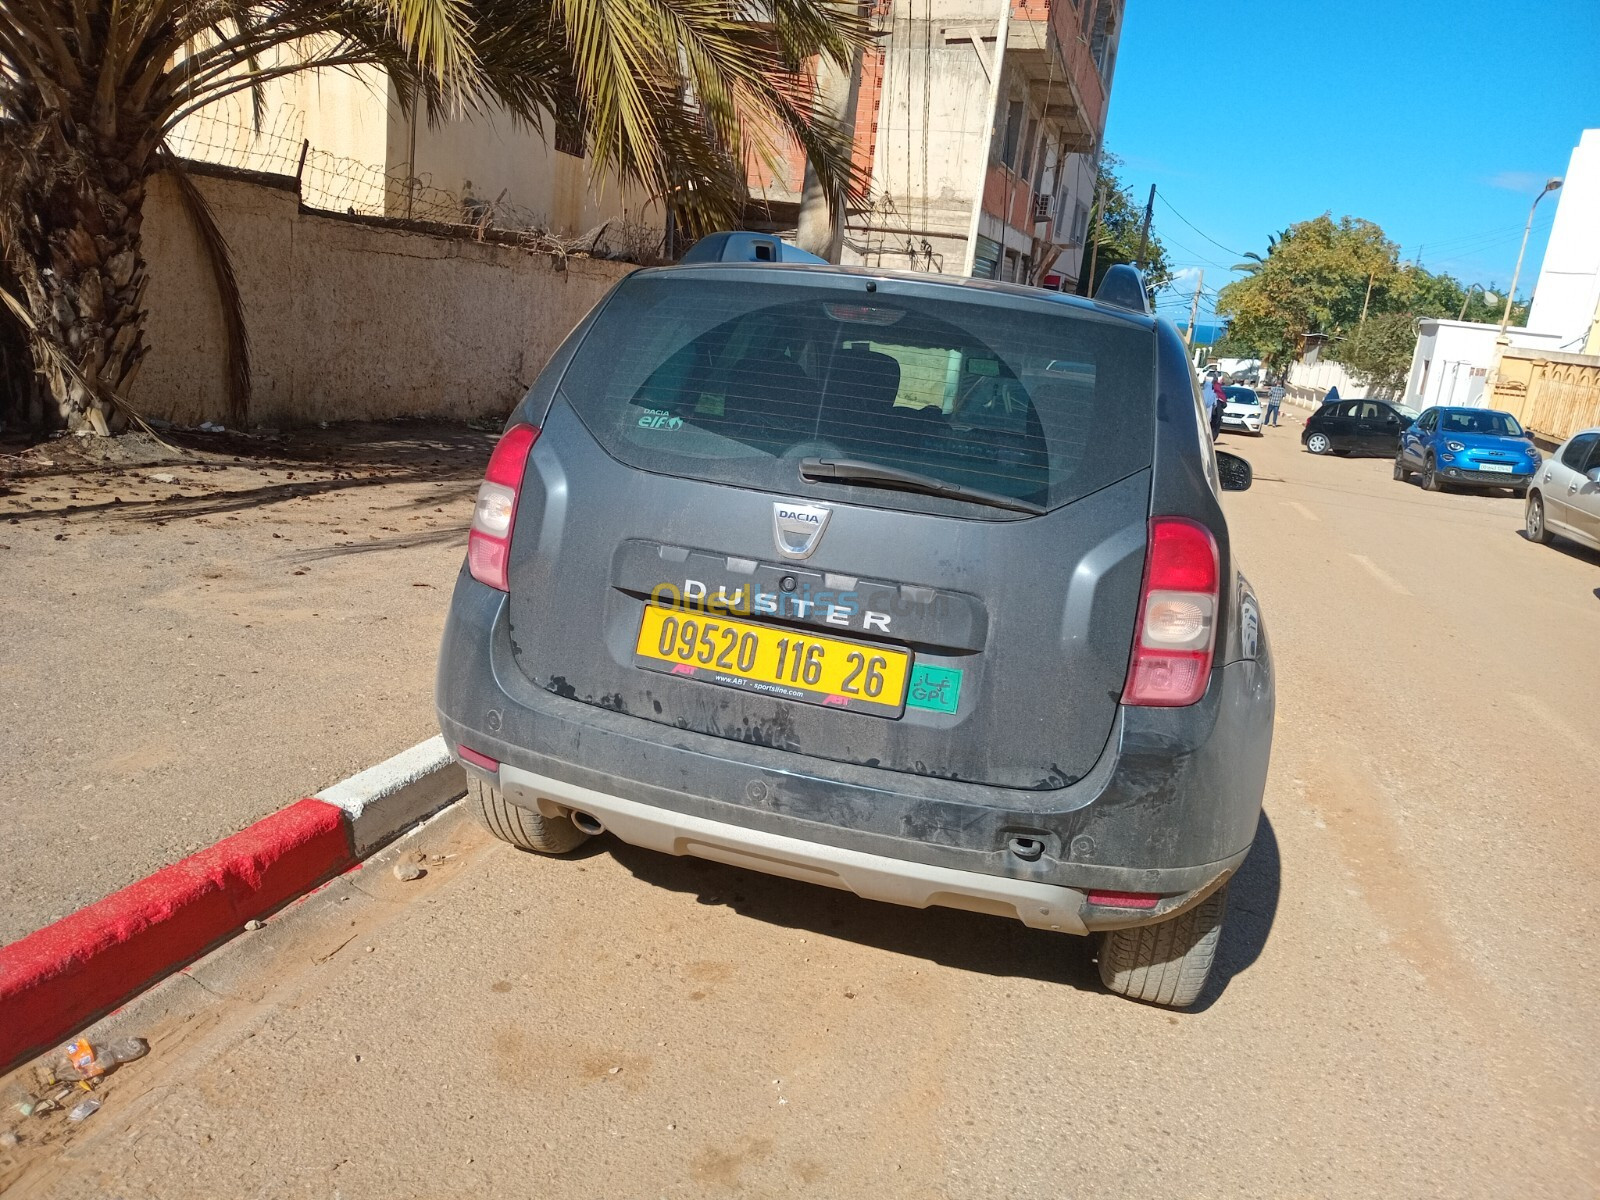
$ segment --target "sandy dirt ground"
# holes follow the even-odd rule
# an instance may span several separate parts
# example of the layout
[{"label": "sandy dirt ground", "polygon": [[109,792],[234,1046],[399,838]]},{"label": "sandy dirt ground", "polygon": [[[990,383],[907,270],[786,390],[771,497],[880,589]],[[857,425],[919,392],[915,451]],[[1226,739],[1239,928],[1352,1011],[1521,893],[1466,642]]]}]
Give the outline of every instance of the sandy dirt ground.
[{"label": "sandy dirt ground", "polygon": [[[1229,443],[1256,463],[1256,487],[1227,501],[1241,560],[1260,593],[1279,671],[1279,723],[1263,824],[1232,894],[1217,974],[1197,1010],[1179,1015],[1101,993],[1088,943],[965,912],[903,910],[698,861],[666,858],[599,839],[567,860],[527,856],[489,839],[459,807],[163,987],[119,1018],[154,1047],[108,1082],[104,1109],[80,1127],[1,1117],[24,1141],[0,1155],[0,1179],[18,1196],[444,1196],[1371,1197],[1582,1197],[1600,1190],[1600,1061],[1591,982],[1596,964],[1594,764],[1600,751],[1600,556],[1531,545],[1520,537],[1521,504],[1504,496],[1432,495],[1391,480],[1387,460],[1314,459],[1298,450],[1298,425]],[[429,874],[401,884],[389,866],[418,853]]]},{"label": "sandy dirt ground", "polygon": [[32,448],[0,447],[0,777],[0,824],[7,844],[0,860],[0,943],[9,942],[273,811],[437,732],[431,699],[434,662],[448,596],[464,551],[465,530],[493,435],[463,428],[399,423],[302,431],[274,438],[171,433],[177,454],[143,437],[84,444],[67,437]]}]

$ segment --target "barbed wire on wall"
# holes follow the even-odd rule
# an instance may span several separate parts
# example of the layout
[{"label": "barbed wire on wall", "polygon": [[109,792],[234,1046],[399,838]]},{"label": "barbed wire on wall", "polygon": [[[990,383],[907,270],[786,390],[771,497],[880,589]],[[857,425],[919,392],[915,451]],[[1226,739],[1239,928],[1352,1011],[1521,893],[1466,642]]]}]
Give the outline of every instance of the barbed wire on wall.
[{"label": "barbed wire on wall", "polygon": [[492,196],[466,179],[458,190],[438,185],[429,173],[413,174],[318,149],[304,136],[305,114],[288,105],[278,106],[260,128],[249,120],[237,98],[229,98],[186,119],[167,139],[170,150],[179,157],[245,171],[296,178],[304,207],[336,214],[447,226],[457,235],[511,239],[532,249],[563,255],[576,253],[648,263],[662,260],[662,232],[634,219],[614,219],[578,237],[553,232],[548,214],[506,199],[506,188]]}]

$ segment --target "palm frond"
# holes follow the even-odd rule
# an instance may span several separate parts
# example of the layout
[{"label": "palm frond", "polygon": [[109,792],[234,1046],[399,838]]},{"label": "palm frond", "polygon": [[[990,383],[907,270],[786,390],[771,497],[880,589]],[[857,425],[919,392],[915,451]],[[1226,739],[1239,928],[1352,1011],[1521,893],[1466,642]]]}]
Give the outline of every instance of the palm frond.
[{"label": "palm frond", "polygon": [[228,245],[208,202],[179,158],[163,149],[162,163],[175,179],[183,209],[201,240],[216,289],[225,332],[226,359],[231,423],[242,424],[247,417],[251,385],[249,337],[244,317],[243,304]]}]

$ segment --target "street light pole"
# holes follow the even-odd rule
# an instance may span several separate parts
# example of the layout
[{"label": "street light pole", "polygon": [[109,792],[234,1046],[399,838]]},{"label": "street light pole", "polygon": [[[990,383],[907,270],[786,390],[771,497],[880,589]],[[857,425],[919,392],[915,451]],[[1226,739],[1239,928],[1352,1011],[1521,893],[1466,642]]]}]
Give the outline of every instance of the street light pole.
[{"label": "street light pole", "polygon": [[1563,185],[1563,179],[1554,177],[1548,180],[1544,188],[1534,200],[1530,208],[1511,284],[1508,290],[1500,324],[1498,342],[1508,344],[1507,330],[1514,298],[1535,211],[1538,204],[1546,194],[1558,189]]}]

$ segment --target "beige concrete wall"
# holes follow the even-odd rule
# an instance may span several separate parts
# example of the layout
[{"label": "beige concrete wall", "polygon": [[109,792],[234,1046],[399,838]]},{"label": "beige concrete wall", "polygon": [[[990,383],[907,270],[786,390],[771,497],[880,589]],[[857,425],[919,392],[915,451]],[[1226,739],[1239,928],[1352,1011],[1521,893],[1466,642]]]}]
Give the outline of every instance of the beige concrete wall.
[{"label": "beige concrete wall", "polygon": [[[566,333],[632,265],[580,259],[557,260],[513,246],[489,244],[302,212],[295,191],[254,181],[195,175],[232,249],[252,343],[251,423],[272,424],[421,415],[455,419],[503,416],[521,396]],[[150,278],[146,299],[150,348],[130,398],[139,412],[187,424],[227,418],[224,340],[214,282],[169,177],[156,177],[147,200],[144,233]]]},{"label": "beige concrete wall", "polygon": [[1578,431],[1600,425],[1600,356],[1513,348],[1499,356],[1487,406],[1513,413],[1523,425],[1551,444],[1559,443]]},{"label": "beige concrete wall", "polygon": [[[308,70],[265,85],[260,123],[254,120],[248,95],[243,92],[220,100],[183,121],[170,139],[176,153],[184,157],[244,170],[287,175],[302,174],[302,194],[308,206],[333,212],[457,221],[466,220],[470,201],[498,204],[489,223],[500,229],[542,229],[560,237],[577,237],[610,220],[612,242],[658,242],[665,223],[664,209],[638,189],[625,187],[607,173],[594,173],[591,160],[557,152],[544,135],[495,106],[466,119],[446,119],[431,125],[425,114],[406,115],[384,71],[368,67],[348,71]],[[654,232],[626,236],[618,224]],[[554,123],[547,122],[546,131],[553,140]]]},{"label": "beige concrete wall", "polygon": [[[388,155],[390,174],[399,179],[409,174],[428,181],[431,187],[462,197],[470,180],[471,195],[481,202],[501,204],[493,223],[504,228],[541,228],[559,236],[578,236],[609,220],[644,225],[659,232],[664,226],[664,209],[635,190],[625,188],[609,177],[593,175],[590,160],[558,152],[537,132],[496,107],[469,120],[447,120],[433,126],[420,116],[415,127],[415,166],[410,170],[412,122],[393,104]],[[553,139],[553,121],[546,126]]]}]

